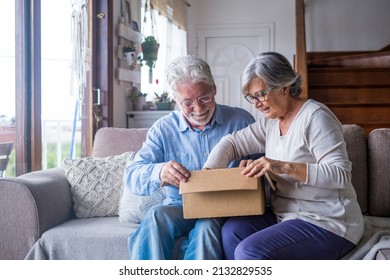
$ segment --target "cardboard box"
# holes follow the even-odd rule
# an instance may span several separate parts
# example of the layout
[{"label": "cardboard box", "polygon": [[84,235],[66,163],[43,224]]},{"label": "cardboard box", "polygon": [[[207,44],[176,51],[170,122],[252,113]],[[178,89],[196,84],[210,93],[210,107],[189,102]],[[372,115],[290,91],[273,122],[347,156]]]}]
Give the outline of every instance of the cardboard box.
[{"label": "cardboard box", "polygon": [[188,182],[180,184],[180,192],[183,197],[184,218],[201,218],[224,217],[234,216],[255,215],[263,214],[265,210],[265,198],[263,180],[252,177],[248,177],[241,174],[242,168],[230,168],[226,169],[202,170],[192,172]]}]

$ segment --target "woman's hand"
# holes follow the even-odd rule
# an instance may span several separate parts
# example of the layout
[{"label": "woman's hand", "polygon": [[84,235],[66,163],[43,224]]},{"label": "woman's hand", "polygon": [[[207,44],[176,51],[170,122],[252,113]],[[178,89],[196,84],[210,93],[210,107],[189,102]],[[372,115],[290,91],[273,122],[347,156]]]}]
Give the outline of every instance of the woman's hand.
[{"label": "woman's hand", "polygon": [[282,171],[284,164],[284,162],[279,161],[270,159],[265,157],[261,157],[261,158],[254,160],[247,160],[245,163],[244,160],[240,162],[240,167],[245,167],[243,171],[242,172],[243,175],[246,175],[252,177],[252,176],[258,178],[262,176],[267,172],[271,172],[277,174],[281,174],[284,172]]},{"label": "woman's hand", "polygon": [[181,164],[175,161],[168,161],[162,168],[160,172],[161,186],[169,185],[173,185],[174,186],[179,187],[181,181],[186,182],[187,182],[189,177],[190,177],[190,172]]},{"label": "woman's hand", "polygon": [[286,162],[275,160],[265,157],[260,158],[255,160],[240,161],[240,167],[245,167],[242,173],[244,175],[252,177],[252,176],[258,178],[264,175],[268,172],[275,174],[286,174],[291,176],[302,182],[306,181],[307,172],[305,163],[294,163]]}]

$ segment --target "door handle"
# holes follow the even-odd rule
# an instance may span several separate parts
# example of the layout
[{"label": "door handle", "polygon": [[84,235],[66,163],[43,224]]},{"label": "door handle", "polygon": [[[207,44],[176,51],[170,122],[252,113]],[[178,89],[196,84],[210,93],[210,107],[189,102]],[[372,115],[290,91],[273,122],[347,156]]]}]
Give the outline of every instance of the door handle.
[{"label": "door handle", "polygon": [[100,88],[95,88],[93,89],[96,93],[96,103],[93,104],[97,105],[100,105],[101,103],[101,92]]},{"label": "door handle", "polygon": [[96,124],[96,129],[99,129],[99,124],[103,119],[102,113],[101,96],[101,92],[100,88],[95,88],[93,89],[96,93],[96,101],[93,105],[93,113],[95,118]]}]

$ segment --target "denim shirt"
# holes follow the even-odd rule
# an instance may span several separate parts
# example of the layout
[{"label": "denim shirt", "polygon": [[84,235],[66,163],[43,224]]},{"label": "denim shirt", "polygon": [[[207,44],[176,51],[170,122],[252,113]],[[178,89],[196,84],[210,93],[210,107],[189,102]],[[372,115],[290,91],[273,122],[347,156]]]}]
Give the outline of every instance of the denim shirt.
[{"label": "denim shirt", "polygon": [[[183,116],[181,111],[174,111],[155,122],[148,132],[146,139],[141,149],[136,155],[133,162],[128,163],[124,173],[124,181],[125,187],[129,188],[134,193],[140,195],[149,195],[159,188],[161,183],[160,176],[160,172],[164,164],[171,160],[177,161],[191,171],[202,169],[212,148],[217,144],[222,137],[247,126],[255,121],[252,115],[243,109],[226,106],[217,104],[215,112],[211,122],[202,131],[197,129],[192,129]],[[178,188],[173,186],[165,186],[166,190],[166,203],[182,204],[182,199]]]}]

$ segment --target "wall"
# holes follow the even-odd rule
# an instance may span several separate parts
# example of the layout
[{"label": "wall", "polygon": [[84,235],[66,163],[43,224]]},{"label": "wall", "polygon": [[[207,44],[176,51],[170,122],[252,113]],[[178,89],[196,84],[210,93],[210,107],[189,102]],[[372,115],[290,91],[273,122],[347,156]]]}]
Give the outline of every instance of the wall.
[{"label": "wall", "polygon": [[306,43],[308,51],[335,51],[366,50],[378,50],[390,43],[390,0],[308,0],[306,6]]}]

